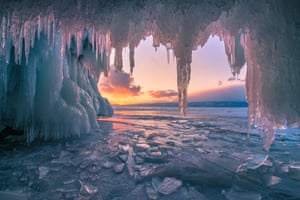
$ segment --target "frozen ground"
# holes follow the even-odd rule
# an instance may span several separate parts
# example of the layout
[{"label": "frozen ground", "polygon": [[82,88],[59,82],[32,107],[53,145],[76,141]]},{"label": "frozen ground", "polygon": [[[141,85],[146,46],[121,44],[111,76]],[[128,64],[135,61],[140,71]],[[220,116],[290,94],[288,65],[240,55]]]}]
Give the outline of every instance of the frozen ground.
[{"label": "frozen ground", "polygon": [[269,152],[265,152],[262,147],[262,140],[258,132],[253,129],[248,139],[247,135],[248,125],[247,126],[246,108],[191,108],[187,117],[178,116],[176,108],[141,108],[116,108],[116,115],[112,118],[99,119],[100,129],[95,130],[90,134],[75,138],[49,142],[37,141],[29,146],[25,144],[22,137],[9,137],[0,141],[0,199],[103,199],[107,200],[114,199],[176,199],[180,200],[187,199],[217,199],[241,200],[272,199],[300,199],[300,129],[292,129],[278,132],[276,139]]}]

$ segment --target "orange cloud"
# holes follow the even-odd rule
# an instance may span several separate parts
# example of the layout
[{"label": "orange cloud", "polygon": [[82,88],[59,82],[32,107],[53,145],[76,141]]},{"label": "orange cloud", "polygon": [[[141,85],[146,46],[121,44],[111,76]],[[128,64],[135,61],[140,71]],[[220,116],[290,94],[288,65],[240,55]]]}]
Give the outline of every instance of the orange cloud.
[{"label": "orange cloud", "polygon": [[156,98],[168,98],[177,97],[178,93],[174,90],[159,90],[157,91],[149,91],[148,93],[151,97]]},{"label": "orange cloud", "polygon": [[101,92],[107,94],[107,93],[112,94],[113,94],[113,96],[121,97],[138,96],[141,94],[141,86],[137,85],[134,84],[134,78],[130,77],[130,74],[123,71],[118,71],[111,69],[109,73],[109,76],[103,79],[102,80],[99,85],[99,88]]}]

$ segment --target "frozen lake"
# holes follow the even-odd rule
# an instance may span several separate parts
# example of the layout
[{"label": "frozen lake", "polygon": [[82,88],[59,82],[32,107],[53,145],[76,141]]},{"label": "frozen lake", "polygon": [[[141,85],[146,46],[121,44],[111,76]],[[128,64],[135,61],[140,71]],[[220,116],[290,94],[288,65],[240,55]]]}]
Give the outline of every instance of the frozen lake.
[{"label": "frozen lake", "polygon": [[83,135],[79,138],[71,138],[58,141],[51,141],[47,142],[37,141],[28,146],[21,137],[9,137],[0,141],[0,199],[103,199],[107,200],[114,199],[211,199],[215,200],[224,199],[236,200],[247,199],[300,199],[300,129],[291,129],[277,132],[276,139],[269,152],[263,150],[262,138],[257,130],[250,129],[251,133],[248,138],[247,108],[189,108],[188,115],[184,117],[179,115],[176,107],[117,107],[113,118],[102,118],[98,120],[100,126],[90,134]]}]

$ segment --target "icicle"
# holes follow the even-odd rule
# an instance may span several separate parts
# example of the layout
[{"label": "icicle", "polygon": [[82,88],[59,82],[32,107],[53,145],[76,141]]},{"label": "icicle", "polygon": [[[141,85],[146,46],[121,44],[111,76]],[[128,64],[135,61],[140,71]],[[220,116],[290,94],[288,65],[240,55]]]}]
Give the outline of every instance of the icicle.
[{"label": "icicle", "polygon": [[170,50],[172,47],[171,43],[167,43],[166,45],[167,55],[167,62],[169,65],[170,61]]},{"label": "icicle", "polygon": [[83,36],[82,32],[78,32],[76,33],[76,37],[77,51],[77,55],[78,57],[81,53],[82,49],[82,44]]},{"label": "icicle", "polygon": [[123,48],[121,47],[116,47],[115,50],[115,57],[114,61],[115,69],[121,71],[122,71],[123,65],[122,52]]},{"label": "icicle", "polygon": [[40,39],[41,27],[42,26],[41,23],[41,18],[39,14],[38,16],[37,28],[38,38],[39,39]]},{"label": "icicle", "polygon": [[0,46],[1,44],[0,50],[0,54],[3,55],[5,51],[6,35],[6,30],[7,32],[6,25],[6,19],[3,15],[1,23],[1,33],[0,31],[1,35],[1,39],[0,42],[1,40]]},{"label": "icicle", "polygon": [[186,115],[187,111],[187,104],[188,106],[187,97],[187,90],[190,79],[191,67],[190,62],[186,62],[186,60],[181,58],[177,58],[177,81],[178,93],[178,97],[179,111],[184,115]]},{"label": "icicle", "polygon": [[157,35],[153,35],[152,39],[153,37],[153,46],[155,49],[156,52],[157,50],[157,49],[160,45],[160,41],[158,36]]},{"label": "icicle", "polygon": [[92,27],[91,32],[91,37],[92,51],[96,53],[97,56],[97,52],[94,50],[96,50],[96,46],[97,46],[95,43],[95,39],[96,35],[95,32],[94,27]]},{"label": "icicle", "polygon": [[135,65],[134,54],[135,46],[134,48],[133,44],[130,44],[129,47],[129,51],[130,51],[129,55],[130,65],[130,72],[132,76],[133,73],[133,69]]}]

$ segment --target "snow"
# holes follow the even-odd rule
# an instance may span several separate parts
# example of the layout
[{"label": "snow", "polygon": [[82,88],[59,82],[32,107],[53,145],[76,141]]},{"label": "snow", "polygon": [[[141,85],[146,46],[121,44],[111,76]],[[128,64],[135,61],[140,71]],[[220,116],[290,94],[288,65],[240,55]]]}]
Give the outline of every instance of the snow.
[{"label": "snow", "polygon": [[129,55],[131,75],[134,68],[134,49],[144,37],[152,35],[154,48],[164,44],[168,53],[173,52],[177,63],[177,80],[179,109],[182,114],[187,114],[187,96],[191,70],[192,51],[199,46],[204,46],[210,35],[218,35],[224,43],[230,69],[236,78],[242,66],[247,62],[247,81],[246,85],[250,124],[257,127],[264,133],[265,149],[269,149],[275,136],[275,130],[299,125],[300,102],[299,83],[300,69],[296,67],[300,62],[298,54],[299,50],[299,5],[295,2],[284,3],[280,1],[271,2],[267,1],[258,2],[248,1],[206,1],[195,3],[178,1],[168,2],[158,0],[154,3],[150,1],[126,2],[119,1],[107,2],[93,0],[88,2],[79,0],[72,4],[67,1],[56,0],[40,2],[29,0],[27,1],[9,1],[1,2],[0,15],[0,92],[1,102],[0,111],[1,123],[26,130],[29,142],[37,137],[54,138],[87,132],[96,124],[95,115],[112,115],[112,110],[107,101],[99,95],[96,86],[101,72],[108,76],[111,49],[116,48],[114,63],[118,71],[123,69],[123,49],[129,46],[130,51]]}]

